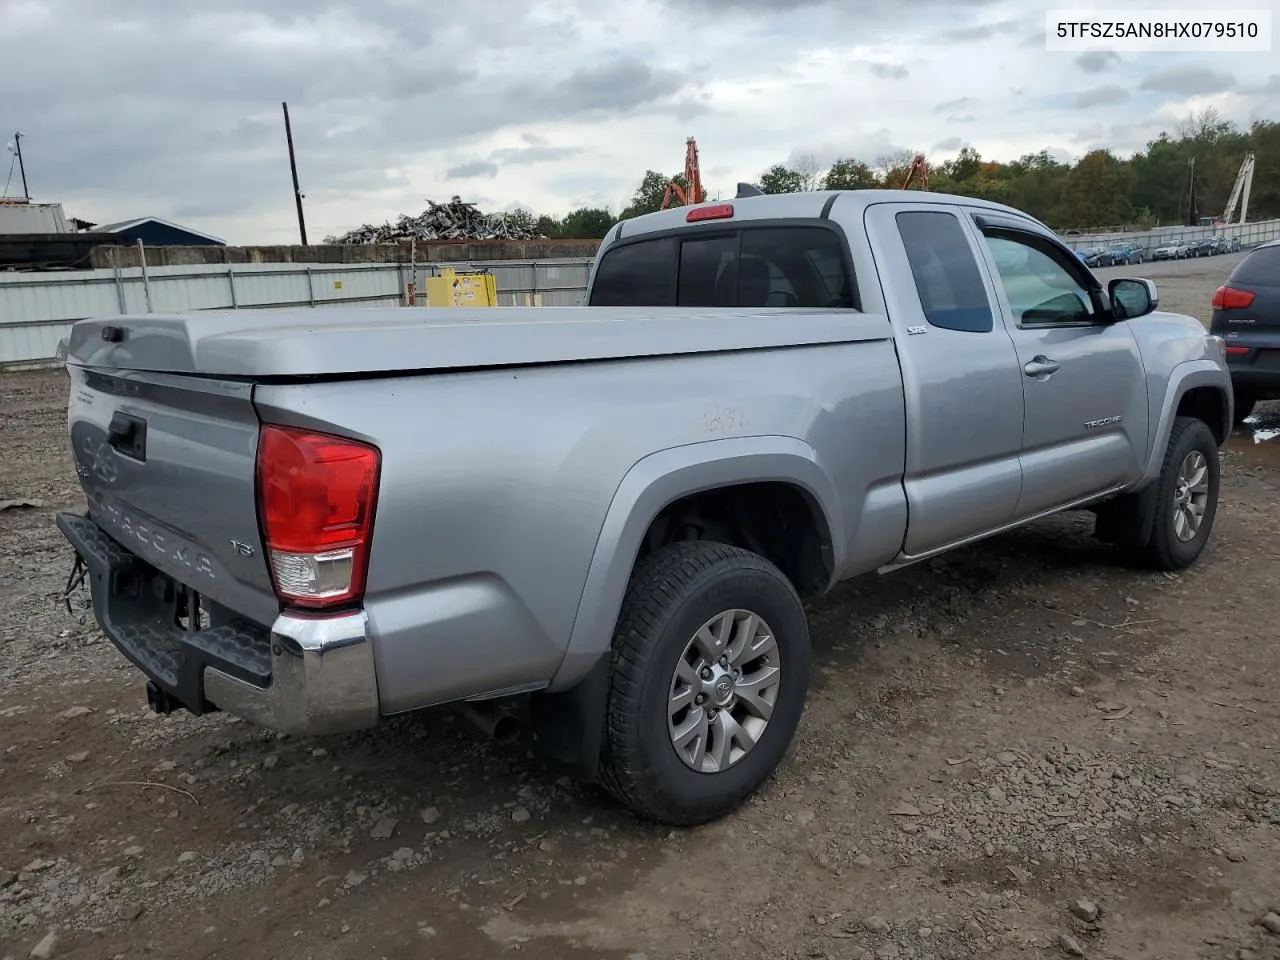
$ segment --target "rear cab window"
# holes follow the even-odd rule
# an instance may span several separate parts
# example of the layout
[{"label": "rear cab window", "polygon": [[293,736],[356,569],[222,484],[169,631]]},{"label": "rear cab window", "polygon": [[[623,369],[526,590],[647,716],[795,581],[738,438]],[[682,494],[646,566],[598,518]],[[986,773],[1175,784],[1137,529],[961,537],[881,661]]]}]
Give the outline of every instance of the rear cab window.
[{"label": "rear cab window", "polygon": [[1229,276],[1228,282],[1256,286],[1280,286],[1280,245],[1255,248],[1239,262]]},{"label": "rear cab window", "polygon": [[596,270],[588,303],[593,306],[784,307],[857,309],[855,285],[843,239],[833,225],[789,224],[683,229],[668,235],[620,242],[606,250]]},{"label": "rear cab window", "polygon": [[931,326],[957,331],[985,333],[994,329],[994,316],[990,300],[974,253],[959,219],[952,213],[944,211],[902,211],[895,217],[924,314]]}]

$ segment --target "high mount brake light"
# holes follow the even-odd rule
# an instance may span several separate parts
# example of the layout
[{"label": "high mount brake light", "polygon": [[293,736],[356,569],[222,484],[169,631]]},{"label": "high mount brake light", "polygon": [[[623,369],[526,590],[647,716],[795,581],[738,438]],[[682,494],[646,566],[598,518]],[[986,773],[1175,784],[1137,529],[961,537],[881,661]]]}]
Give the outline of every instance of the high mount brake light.
[{"label": "high mount brake light", "polygon": [[1212,308],[1217,309],[1240,309],[1249,307],[1255,299],[1254,293],[1224,285],[1217,288],[1212,301]]},{"label": "high mount brake light", "polygon": [[274,586],[281,600],[300,607],[325,608],[360,600],[364,591],[380,468],[380,452],[373,446],[345,438],[289,427],[265,424],[260,435],[257,458],[257,496],[259,516]]},{"label": "high mount brake light", "polygon": [[733,204],[713,204],[715,205],[693,207],[686,216],[686,222],[696,222],[710,220],[732,218],[734,214]]}]

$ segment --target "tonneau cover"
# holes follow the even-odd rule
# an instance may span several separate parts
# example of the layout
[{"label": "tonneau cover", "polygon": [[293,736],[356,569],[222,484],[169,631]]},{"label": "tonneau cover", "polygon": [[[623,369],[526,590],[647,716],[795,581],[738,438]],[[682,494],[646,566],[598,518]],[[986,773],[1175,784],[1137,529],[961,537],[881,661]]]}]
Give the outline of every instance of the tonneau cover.
[{"label": "tonneau cover", "polygon": [[887,318],[849,310],[566,307],[432,308],[309,307],[278,310],[199,311],[186,314],[142,314],[78,321],[73,328],[67,349],[69,363],[93,367],[249,379],[355,375],[615,359],[884,339],[892,335]]}]

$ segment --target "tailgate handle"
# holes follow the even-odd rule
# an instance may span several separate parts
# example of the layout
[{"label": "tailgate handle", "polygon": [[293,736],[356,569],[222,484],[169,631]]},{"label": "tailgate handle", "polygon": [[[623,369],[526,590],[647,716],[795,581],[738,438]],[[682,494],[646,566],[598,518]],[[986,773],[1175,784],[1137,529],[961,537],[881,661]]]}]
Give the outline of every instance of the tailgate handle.
[{"label": "tailgate handle", "polygon": [[118,412],[113,415],[107,429],[107,442],[113,448],[137,460],[145,461],[146,433],[146,420],[127,414]]}]

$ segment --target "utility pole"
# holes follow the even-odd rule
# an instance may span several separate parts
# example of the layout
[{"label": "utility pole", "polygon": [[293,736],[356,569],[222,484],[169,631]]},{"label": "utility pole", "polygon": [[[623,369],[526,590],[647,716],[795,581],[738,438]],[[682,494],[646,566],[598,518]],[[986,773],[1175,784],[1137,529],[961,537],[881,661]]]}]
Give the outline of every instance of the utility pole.
[{"label": "utility pole", "polygon": [[298,221],[301,238],[301,245],[308,246],[302,202],[304,196],[300,191],[287,102],[282,102],[286,135]]},{"label": "utility pole", "polygon": [[21,177],[23,188],[24,199],[30,200],[30,196],[28,190],[24,164],[21,151],[20,140],[24,135],[19,131],[14,133],[14,144],[17,161]]}]

